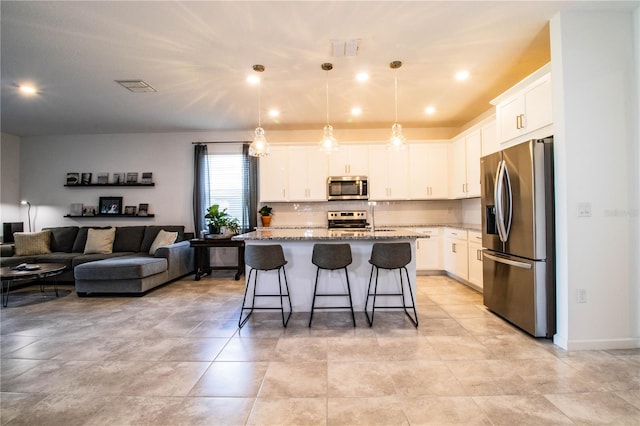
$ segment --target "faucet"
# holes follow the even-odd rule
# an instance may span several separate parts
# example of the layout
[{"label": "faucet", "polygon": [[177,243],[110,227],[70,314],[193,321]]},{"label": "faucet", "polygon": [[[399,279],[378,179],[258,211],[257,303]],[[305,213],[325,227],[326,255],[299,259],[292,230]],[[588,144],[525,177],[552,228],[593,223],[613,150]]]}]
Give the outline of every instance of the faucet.
[{"label": "faucet", "polygon": [[377,203],[374,201],[369,201],[371,202],[368,202],[369,208],[370,224],[372,233],[375,229],[375,207]]}]

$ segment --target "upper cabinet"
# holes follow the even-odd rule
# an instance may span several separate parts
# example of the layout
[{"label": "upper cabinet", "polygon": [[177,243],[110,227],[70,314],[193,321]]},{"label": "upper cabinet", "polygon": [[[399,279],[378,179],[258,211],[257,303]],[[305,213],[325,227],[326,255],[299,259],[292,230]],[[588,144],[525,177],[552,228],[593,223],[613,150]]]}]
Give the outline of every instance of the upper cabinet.
[{"label": "upper cabinet", "polygon": [[368,182],[369,196],[371,200],[404,200],[409,199],[409,182],[410,180],[408,163],[409,157],[409,149],[397,150],[388,149],[386,145],[369,145],[369,160],[370,168],[368,178]]},{"label": "upper cabinet", "polygon": [[498,142],[497,137],[496,121],[493,118],[491,121],[485,124],[481,128],[481,157],[497,152],[501,149]]},{"label": "upper cabinet", "polygon": [[369,168],[368,147],[365,145],[340,145],[340,149],[336,152],[332,152],[329,156],[329,176],[368,176]]},{"label": "upper cabinet", "polygon": [[552,92],[550,70],[549,65],[546,65],[491,102],[496,105],[497,135],[498,143],[505,143],[514,140],[520,141],[530,138],[548,136],[551,130],[539,135],[534,132],[553,124],[552,103]]},{"label": "upper cabinet", "polygon": [[259,197],[261,202],[288,201],[288,164],[288,146],[272,146],[269,155],[259,159]]},{"label": "upper cabinet", "polygon": [[478,129],[452,140],[450,147],[449,198],[468,198],[480,196],[480,164],[481,142],[481,131]]},{"label": "upper cabinet", "polygon": [[309,146],[290,146],[288,153],[288,163],[289,201],[327,201],[327,196],[326,191],[327,187],[328,167],[328,156],[318,151],[317,145]]},{"label": "upper cabinet", "polygon": [[410,196],[411,199],[448,199],[448,143],[423,143],[409,145]]}]

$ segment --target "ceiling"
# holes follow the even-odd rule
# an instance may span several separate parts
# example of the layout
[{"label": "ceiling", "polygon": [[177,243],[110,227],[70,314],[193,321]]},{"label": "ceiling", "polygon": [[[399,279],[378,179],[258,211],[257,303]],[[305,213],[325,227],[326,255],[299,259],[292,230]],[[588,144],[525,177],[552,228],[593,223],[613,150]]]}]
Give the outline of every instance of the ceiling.
[{"label": "ceiling", "polygon": [[[327,81],[329,85],[329,121],[336,129],[385,128],[394,122],[394,72],[388,64],[397,59],[404,63],[398,70],[398,121],[405,127],[458,127],[491,108],[488,101],[550,60],[548,22],[556,12],[573,8],[605,8],[633,9],[639,2],[447,1],[337,1],[67,2],[1,1],[1,132],[24,136],[32,135],[251,130],[258,122],[258,87],[246,83],[254,64],[265,65],[260,92],[262,126],[267,130],[320,129],[326,122]],[[332,40],[360,39],[357,56],[332,57]],[[142,79],[156,89],[156,93],[132,93],[115,83],[119,79]],[[38,87],[38,94],[28,97],[18,94],[17,85],[30,82]],[[461,69],[469,70],[470,78],[462,83],[452,77]],[[354,75],[363,70],[371,75],[366,83],[357,82]],[[354,118],[350,111],[353,106],[361,106],[363,115]],[[271,119],[265,111],[276,107],[281,115]],[[320,68],[325,61],[333,64],[333,70],[327,73]],[[423,111],[430,105],[438,110],[431,116]]]}]

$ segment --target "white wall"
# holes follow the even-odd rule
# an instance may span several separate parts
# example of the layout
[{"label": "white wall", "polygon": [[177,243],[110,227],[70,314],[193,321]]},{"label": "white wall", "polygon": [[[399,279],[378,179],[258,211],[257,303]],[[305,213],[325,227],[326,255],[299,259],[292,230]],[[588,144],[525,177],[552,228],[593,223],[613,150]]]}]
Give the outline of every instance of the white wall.
[{"label": "white wall", "polygon": [[[640,303],[638,299],[637,239],[638,213],[638,110],[638,77],[635,69],[633,40],[634,22],[631,13],[603,12],[567,12],[554,17],[551,22],[552,76],[554,95],[556,198],[558,317],[558,332],[554,339],[561,347],[572,349],[638,347],[640,343],[637,317]],[[577,205],[584,202],[592,204],[592,217],[577,217]],[[587,290],[587,303],[577,303],[576,294],[579,289]]]},{"label": "white wall", "polygon": [[16,136],[2,133],[0,138],[0,222],[24,222],[26,230],[28,229],[26,212],[26,208],[21,208],[20,203],[20,138]]}]

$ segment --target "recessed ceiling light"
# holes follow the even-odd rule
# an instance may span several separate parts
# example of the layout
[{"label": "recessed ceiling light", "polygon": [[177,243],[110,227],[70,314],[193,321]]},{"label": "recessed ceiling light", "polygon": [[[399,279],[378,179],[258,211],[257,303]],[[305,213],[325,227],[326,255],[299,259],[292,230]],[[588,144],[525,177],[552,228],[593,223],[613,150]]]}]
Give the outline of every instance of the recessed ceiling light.
[{"label": "recessed ceiling light", "polygon": [[278,117],[279,115],[279,111],[275,109],[271,109],[270,111],[269,109],[269,116],[272,117]]},{"label": "recessed ceiling light", "polygon": [[356,79],[361,82],[367,81],[369,78],[369,74],[365,72],[361,72],[356,75]]},{"label": "recessed ceiling light", "polygon": [[361,115],[362,113],[362,109],[359,107],[353,107],[351,110],[352,115],[357,116]]},{"label": "recessed ceiling light", "polygon": [[426,108],[425,109],[425,113],[429,115],[430,115],[434,114],[436,110],[435,107],[431,106],[430,106]]},{"label": "recessed ceiling light", "polygon": [[469,76],[469,72],[465,70],[460,70],[462,71],[458,71],[455,75],[455,78],[460,81],[466,80]]},{"label": "recessed ceiling light", "polygon": [[37,92],[36,88],[30,85],[19,85],[18,87],[21,93],[22,93],[26,95],[32,95],[37,93]]}]

